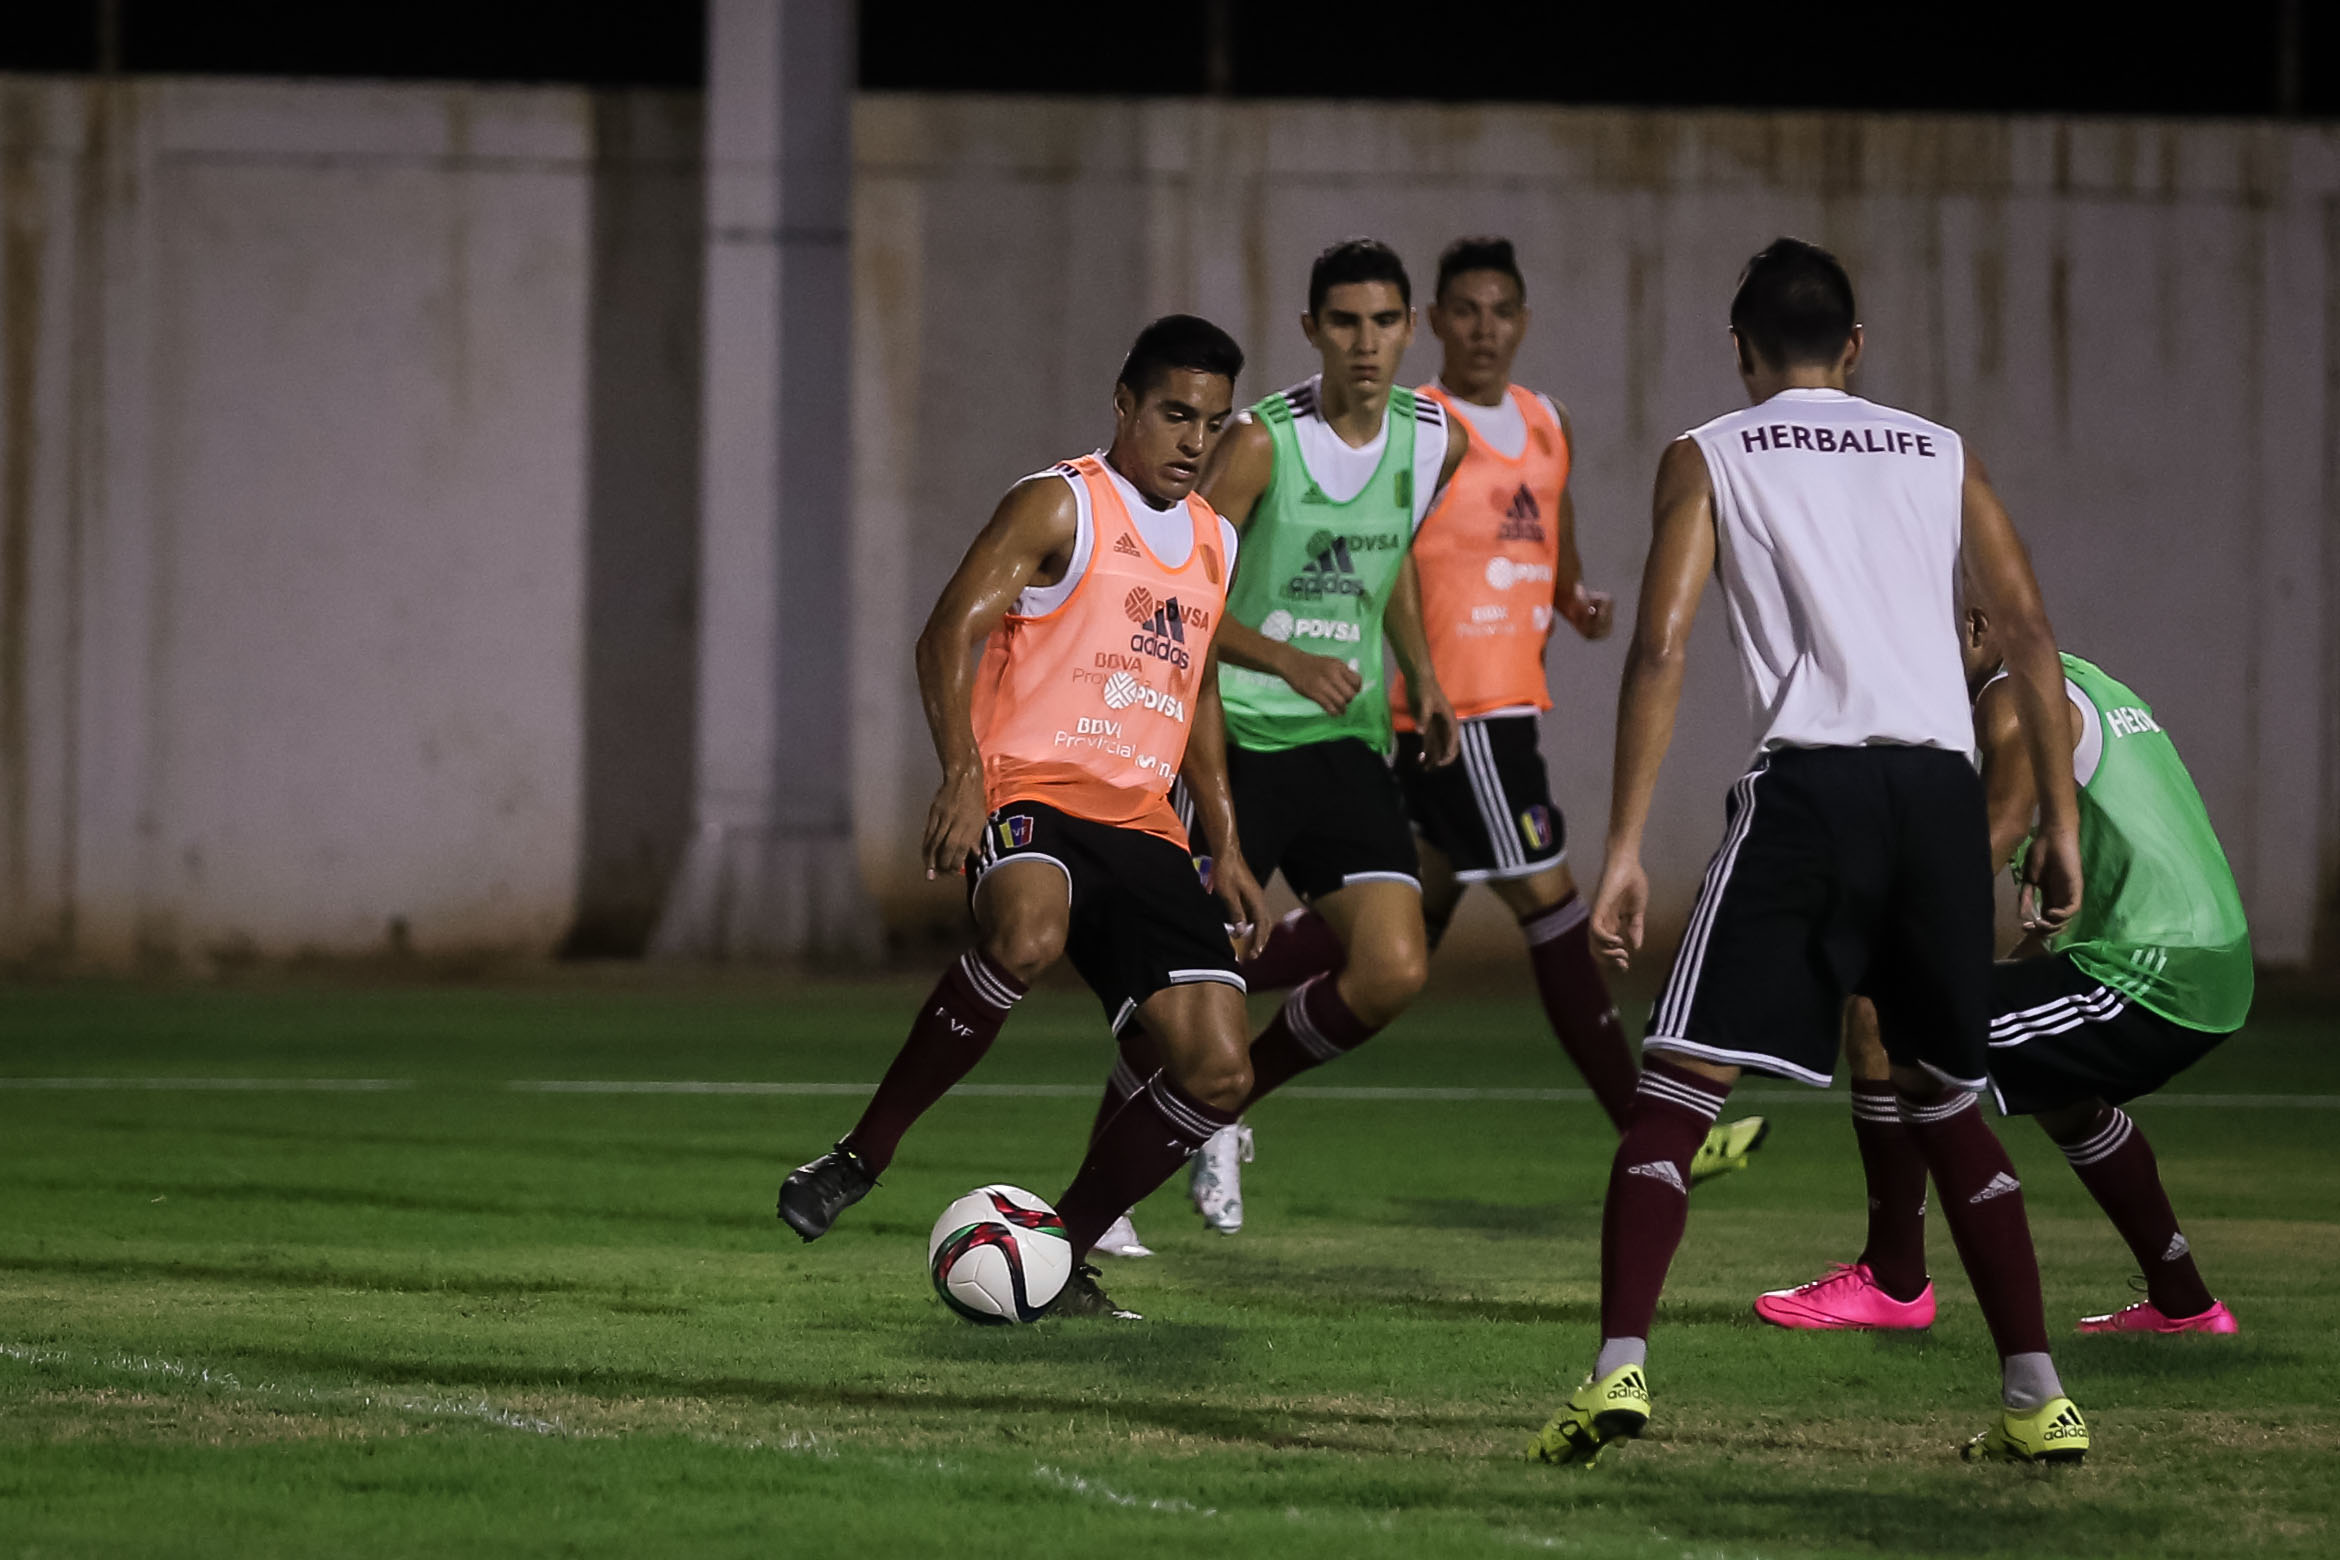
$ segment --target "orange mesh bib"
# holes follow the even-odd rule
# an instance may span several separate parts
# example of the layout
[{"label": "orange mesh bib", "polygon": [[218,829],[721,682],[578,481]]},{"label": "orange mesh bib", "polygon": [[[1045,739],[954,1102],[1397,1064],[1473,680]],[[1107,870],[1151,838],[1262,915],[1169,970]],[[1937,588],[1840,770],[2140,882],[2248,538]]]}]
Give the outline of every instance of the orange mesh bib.
[{"label": "orange mesh bib", "polygon": [[[1542,398],[1515,385],[1507,389],[1526,422],[1527,438],[1518,458],[1506,458],[1477,436],[1413,542],[1432,664],[1459,718],[1468,718],[1504,708],[1550,708],[1542,658],[1553,619],[1558,507],[1570,470],[1570,452],[1560,424]],[[1398,729],[1413,729],[1402,678],[1392,677],[1392,706]],[[1456,399],[1433,383],[1420,391],[1453,408]]]},{"label": "orange mesh bib", "polygon": [[1059,466],[1084,497],[1094,539],[1086,568],[1067,600],[1046,615],[1009,615],[987,645],[977,674],[972,713],[990,810],[1018,800],[1042,802],[1085,820],[1157,834],[1185,849],[1187,833],[1167,798],[1183,757],[1212,634],[1224,610],[1227,571],[1217,514],[1192,495],[1183,504],[1195,534],[1188,562],[1175,570],[1158,560],[1132,523],[1114,482],[1097,457],[1088,456]]}]

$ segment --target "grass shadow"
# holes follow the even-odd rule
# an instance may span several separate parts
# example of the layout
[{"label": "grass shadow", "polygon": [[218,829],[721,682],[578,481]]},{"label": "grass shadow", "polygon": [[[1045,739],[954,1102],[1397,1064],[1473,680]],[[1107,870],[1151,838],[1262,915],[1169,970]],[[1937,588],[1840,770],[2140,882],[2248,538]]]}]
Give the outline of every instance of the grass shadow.
[{"label": "grass shadow", "polygon": [[1426,1228],[1480,1232],[1497,1238],[1580,1239],[1597,1235],[1601,1213],[1600,1205],[1508,1204],[1465,1198],[1414,1198],[1393,1199],[1390,1205],[1400,1213],[1400,1222]]}]

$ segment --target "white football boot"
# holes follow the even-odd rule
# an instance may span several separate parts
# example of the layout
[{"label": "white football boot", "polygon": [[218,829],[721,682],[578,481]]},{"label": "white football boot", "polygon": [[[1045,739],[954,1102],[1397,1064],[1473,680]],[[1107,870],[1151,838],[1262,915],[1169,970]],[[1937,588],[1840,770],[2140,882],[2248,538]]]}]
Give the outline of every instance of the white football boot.
[{"label": "white football boot", "polygon": [[1254,1159],[1254,1136],[1249,1126],[1239,1123],[1213,1133],[1199,1148],[1190,1162],[1190,1195],[1206,1226],[1225,1235],[1240,1231],[1244,1218],[1239,1166]]},{"label": "white football boot", "polygon": [[1092,1255],[1129,1259],[1150,1257],[1154,1254],[1151,1248],[1142,1243],[1135,1230],[1129,1214],[1125,1213],[1111,1224],[1092,1249]]}]

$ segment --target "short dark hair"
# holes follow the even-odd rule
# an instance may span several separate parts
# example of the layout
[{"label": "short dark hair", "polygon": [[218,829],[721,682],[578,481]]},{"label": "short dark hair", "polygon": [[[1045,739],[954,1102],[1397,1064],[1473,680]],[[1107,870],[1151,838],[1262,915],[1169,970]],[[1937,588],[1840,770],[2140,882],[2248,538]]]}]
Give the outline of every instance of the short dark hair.
[{"label": "short dark hair", "polygon": [[1385,281],[1395,286],[1405,306],[1411,307],[1410,279],[1400,255],[1388,245],[1373,238],[1357,237],[1336,242],[1318,255],[1312,265],[1309,284],[1309,316],[1318,315],[1329,292],[1334,286]]},{"label": "short dark hair", "polygon": [[1833,364],[1849,340],[1857,321],[1854,293],[1846,270],[1830,251],[1794,238],[1781,236],[1751,258],[1743,270],[1730,310],[1730,325],[1764,365],[1777,369],[1800,364]]},{"label": "short dark hair", "polygon": [[1226,377],[1232,384],[1239,376],[1245,361],[1241,348],[1228,333],[1208,320],[1189,314],[1170,314],[1154,320],[1139,333],[1122,366],[1117,381],[1141,401],[1168,372],[1185,369]]},{"label": "short dark hair", "polygon": [[1441,299],[1448,285],[1459,275],[1479,270],[1493,271],[1510,277],[1524,300],[1525,290],[1524,278],[1518,267],[1512,242],[1506,238],[1495,236],[1468,236],[1455,239],[1440,255],[1434,299]]}]

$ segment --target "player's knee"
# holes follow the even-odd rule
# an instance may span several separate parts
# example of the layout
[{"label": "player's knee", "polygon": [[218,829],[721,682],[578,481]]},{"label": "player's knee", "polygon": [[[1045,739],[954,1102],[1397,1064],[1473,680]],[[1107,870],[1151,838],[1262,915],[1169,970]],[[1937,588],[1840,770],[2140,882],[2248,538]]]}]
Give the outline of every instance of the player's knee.
[{"label": "player's knee", "polygon": [[2101,1130],[2110,1112],[2110,1107],[2100,1100],[2092,1098],[2072,1105],[2036,1112],[2034,1118],[2045,1133],[2060,1146],[2068,1147],[2084,1141]]},{"label": "player's knee", "polygon": [[992,933],[985,943],[986,955],[1018,980],[1028,985],[1055,963],[1062,955],[1065,938],[1065,928],[1045,923],[1027,923],[1002,928]]},{"label": "player's knee", "polygon": [[1229,1042],[1207,1046],[1186,1059],[1181,1086],[1196,1099],[1217,1109],[1230,1112],[1239,1110],[1250,1094],[1252,1074],[1247,1045],[1239,1038]]},{"label": "player's knee", "polygon": [[1407,938],[1376,949],[1359,951],[1342,977],[1342,992],[1352,1010],[1367,1023],[1386,1024],[1401,1013],[1422,990],[1428,979],[1428,953],[1425,941]]},{"label": "player's knee", "polygon": [[1920,1067],[1891,1064],[1890,1075],[1897,1098],[1913,1106],[1928,1106],[1943,1102],[1952,1093],[1951,1086]]}]

